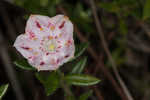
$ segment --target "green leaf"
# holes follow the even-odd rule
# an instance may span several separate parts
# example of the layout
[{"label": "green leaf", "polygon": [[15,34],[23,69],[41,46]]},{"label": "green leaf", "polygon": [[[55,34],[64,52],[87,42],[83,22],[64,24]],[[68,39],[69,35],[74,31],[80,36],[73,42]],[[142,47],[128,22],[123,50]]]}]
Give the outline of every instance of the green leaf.
[{"label": "green leaf", "polygon": [[70,19],[77,24],[78,24],[78,26],[82,29],[87,31],[85,32],[89,32],[86,34],[93,33],[96,31],[94,29],[93,31],[93,26],[91,25],[93,21],[93,18],[92,20],[90,16],[92,15],[91,9],[87,8],[88,9],[84,9],[84,7],[82,3],[80,2],[79,2],[75,5],[74,5],[73,9],[72,6],[68,8],[72,8],[72,10],[68,12],[72,13],[71,14]]},{"label": "green leaf", "polygon": [[83,53],[87,48],[89,44],[90,43],[83,43],[81,44],[76,46],[75,57],[76,58],[83,54]]},{"label": "green leaf", "polygon": [[78,73],[78,74],[82,73],[83,70],[87,61],[87,57],[85,57],[79,61],[74,67],[75,68],[73,68],[71,73]]},{"label": "green leaf", "polygon": [[87,92],[81,95],[80,94],[79,100],[87,100],[89,96],[90,97],[92,95],[93,91],[91,90]]},{"label": "green leaf", "polygon": [[60,86],[59,81],[59,77],[57,73],[55,72],[51,72],[50,74],[49,72],[47,76],[47,73],[36,73],[36,77],[43,85],[45,89],[47,96],[48,96],[54,93]]},{"label": "green leaf", "polygon": [[120,18],[120,22],[119,20],[120,24],[119,22],[120,26],[119,24],[119,30],[121,34],[126,35],[128,33],[127,24],[126,25],[125,20]]},{"label": "green leaf", "polygon": [[24,0],[23,1],[19,0],[14,0],[14,3],[19,6],[23,6],[24,4]]},{"label": "green leaf", "polygon": [[102,2],[97,5],[101,8],[102,8],[107,11],[113,13],[120,13],[120,8],[117,4],[116,2],[109,3],[105,3],[103,2],[102,4]]},{"label": "green leaf", "polygon": [[70,75],[66,75],[65,78],[66,82],[69,84],[80,86],[85,86],[94,85],[100,82],[100,80],[92,76],[81,74],[68,74]]},{"label": "green leaf", "polygon": [[81,23],[79,19],[82,19],[82,21],[86,22],[85,23],[89,22],[93,22],[92,21],[90,17],[91,14],[89,9],[87,9],[85,10],[82,3],[80,2],[79,1],[74,9],[74,13],[73,11],[74,16],[78,18],[78,19],[75,20],[78,20],[81,24],[82,22]]},{"label": "green leaf", "polygon": [[48,5],[48,1],[50,0],[40,0],[40,2],[41,6],[46,7]]},{"label": "green leaf", "polygon": [[74,58],[69,61],[71,61],[75,59],[81,55],[83,54],[83,53],[87,48],[89,44],[90,43],[83,43],[79,45],[76,45],[75,56]]},{"label": "green leaf", "polygon": [[0,100],[1,100],[3,96],[4,96],[8,88],[9,84],[5,84],[5,85],[0,86]]},{"label": "green leaf", "polygon": [[66,100],[76,100],[74,96],[66,96]]},{"label": "green leaf", "polygon": [[35,68],[30,65],[27,61],[28,60],[23,59],[25,60],[18,60],[14,62],[15,65],[20,68],[26,70],[37,70]]},{"label": "green leaf", "polygon": [[146,0],[143,11],[143,20],[145,20],[150,17],[150,0]]}]

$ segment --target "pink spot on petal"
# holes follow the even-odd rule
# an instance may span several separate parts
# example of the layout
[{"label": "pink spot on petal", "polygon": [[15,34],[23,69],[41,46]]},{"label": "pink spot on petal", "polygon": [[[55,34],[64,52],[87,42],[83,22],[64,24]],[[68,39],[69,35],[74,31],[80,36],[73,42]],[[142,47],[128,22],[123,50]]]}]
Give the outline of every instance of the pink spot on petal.
[{"label": "pink spot on petal", "polygon": [[59,52],[57,49],[56,52]]},{"label": "pink spot on petal", "polygon": [[59,36],[55,36],[55,39],[59,38],[57,37]]},{"label": "pink spot on petal", "polygon": [[53,25],[51,24],[53,23],[48,22],[47,28],[48,28]]},{"label": "pink spot on petal", "polygon": [[59,27],[60,29],[64,27],[65,21],[63,21]]},{"label": "pink spot on petal", "polygon": [[31,56],[29,57],[27,58],[30,59],[33,57]]},{"label": "pink spot on petal", "polygon": [[39,64],[41,65],[44,65],[45,63],[43,61]]},{"label": "pink spot on petal", "polygon": [[70,55],[67,55],[63,57],[67,58],[70,57],[68,56]]},{"label": "pink spot on petal", "polygon": [[35,21],[37,27],[40,28],[41,28],[41,26],[38,21]]},{"label": "pink spot on petal", "polygon": [[66,46],[72,45],[72,40],[68,40],[66,43]]},{"label": "pink spot on petal", "polygon": [[56,62],[58,64],[60,61],[58,58]]},{"label": "pink spot on petal", "polygon": [[23,47],[23,46],[20,48],[27,50],[31,49],[28,47]]},{"label": "pink spot on petal", "polygon": [[60,43],[62,42],[58,41],[56,42]]},{"label": "pink spot on petal", "polygon": [[42,41],[40,44],[43,45]]},{"label": "pink spot on petal", "polygon": [[48,51],[46,54],[47,55],[49,55]]},{"label": "pink spot on petal", "polygon": [[72,41],[70,40],[67,41],[69,42],[67,43],[72,44]]},{"label": "pink spot on petal", "polygon": [[51,59],[51,64],[55,65],[56,64],[56,60],[55,59]]},{"label": "pink spot on petal", "polygon": [[27,58],[30,59],[32,61],[36,59],[36,57],[35,56],[31,56]]},{"label": "pink spot on petal", "polygon": [[58,48],[61,48],[63,46],[58,46]]},{"label": "pink spot on petal", "polygon": [[35,34],[31,31],[29,33],[29,38],[31,39],[35,38]]}]

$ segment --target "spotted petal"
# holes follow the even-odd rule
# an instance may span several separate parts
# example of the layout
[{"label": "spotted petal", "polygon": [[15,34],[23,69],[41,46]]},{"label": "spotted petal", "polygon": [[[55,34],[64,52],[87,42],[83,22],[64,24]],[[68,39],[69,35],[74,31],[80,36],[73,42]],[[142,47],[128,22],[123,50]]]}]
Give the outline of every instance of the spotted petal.
[{"label": "spotted petal", "polygon": [[27,59],[30,64],[39,70],[56,70],[60,66],[66,62],[74,56],[75,49],[74,45],[73,34],[73,26],[70,20],[66,16],[62,15],[58,15],[54,17],[50,18],[46,16],[38,15],[31,15],[28,20],[26,25],[25,34],[20,34],[22,35],[18,36],[14,44],[14,45],[19,52]]}]

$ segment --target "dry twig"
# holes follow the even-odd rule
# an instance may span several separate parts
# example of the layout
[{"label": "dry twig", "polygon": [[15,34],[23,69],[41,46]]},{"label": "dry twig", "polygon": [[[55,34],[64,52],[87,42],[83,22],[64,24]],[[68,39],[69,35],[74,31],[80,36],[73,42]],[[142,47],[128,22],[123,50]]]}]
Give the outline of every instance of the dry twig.
[{"label": "dry twig", "polygon": [[101,26],[99,18],[98,18],[96,6],[94,2],[94,0],[90,0],[90,2],[91,6],[95,21],[97,30],[98,30],[99,36],[101,40],[104,50],[107,55],[110,62],[111,62],[113,71],[116,77],[120,84],[120,85],[122,88],[128,99],[129,100],[133,100],[133,98],[130,93],[125,84],[121,78],[118,72],[116,63],[114,61],[108,48],[108,47],[107,43],[105,39],[103,30]]},{"label": "dry twig", "polygon": [[12,65],[11,60],[8,54],[8,51],[4,43],[5,43],[4,39],[2,35],[2,31],[0,29],[0,43],[2,44],[0,48],[1,48],[0,51],[0,55],[2,56],[0,56],[4,63],[4,66],[6,67],[4,67],[9,79],[13,89],[17,98],[17,100],[24,100],[23,92],[22,91],[20,85],[18,81],[14,70]]}]

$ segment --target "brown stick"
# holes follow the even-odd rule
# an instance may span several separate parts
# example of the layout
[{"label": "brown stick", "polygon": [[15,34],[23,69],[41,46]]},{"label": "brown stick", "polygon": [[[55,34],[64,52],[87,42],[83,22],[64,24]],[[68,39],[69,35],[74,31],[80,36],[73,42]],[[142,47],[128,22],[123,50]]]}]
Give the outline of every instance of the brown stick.
[{"label": "brown stick", "polygon": [[[104,74],[107,79],[108,77],[108,80],[113,84],[111,85],[115,87],[114,88],[118,94],[119,94],[122,99],[123,100],[127,100],[126,96],[124,95],[122,89],[121,89],[113,78],[111,74],[108,70],[109,69],[105,69],[107,68],[103,65],[105,64],[101,64],[98,59],[99,59],[98,55],[97,55],[93,49],[94,48],[89,47],[88,50],[88,51],[93,59],[96,61],[99,68],[103,73]],[[79,30],[77,26],[74,24],[74,30],[76,34],[77,32],[77,37],[83,42],[88,42],[88,41],[82,34]],[[63,8],[60,6],[58,6],[58,11],[66,15],[68,15],[64,9],[65,8]]]},{"label": "brown stick", "polygon": [[136,20],[139,26],[141,26],[141,27],[145,32],[147,35],[148,36],[150,37],[150,30],[148,25],[142,21],[138,20]]},{"label": "brown stick", "polygon": [[96,6],[94,2],[94,0],[90,0],[90,2],[92,10],[94,16],[95,24],[96,22],[96,27],[98,31],[99,35],[100,38],[105,52],[108,57],[109,61],[111,62],[113,71],[119,83],[128,99],[129,100],[133,100],[133,98],[125,84],[121,78],[118,72],[116,63],[114,61],[108,48],[107,43],[105,39],[103,30],[101,26],[99,18],[98,18]]},{"label": "brown stick", "polygon": [[19,100],[25,100],[22,90],[17,78],[15,70],[14,70],[11,61],[12,63],[10,56],[9,57],[9,52],[7,48],[5,42],[7,41],[5,41],[3,36],[2,33],[1,28],[0,31],[0,44],[3,44],[1,45],[0,46],[1,50],[0,48],[0,58],[1,58],[4,65],[5,70],[7,74],[8,78],[10,82],[14,92],[16,96],[16,99]]}]

